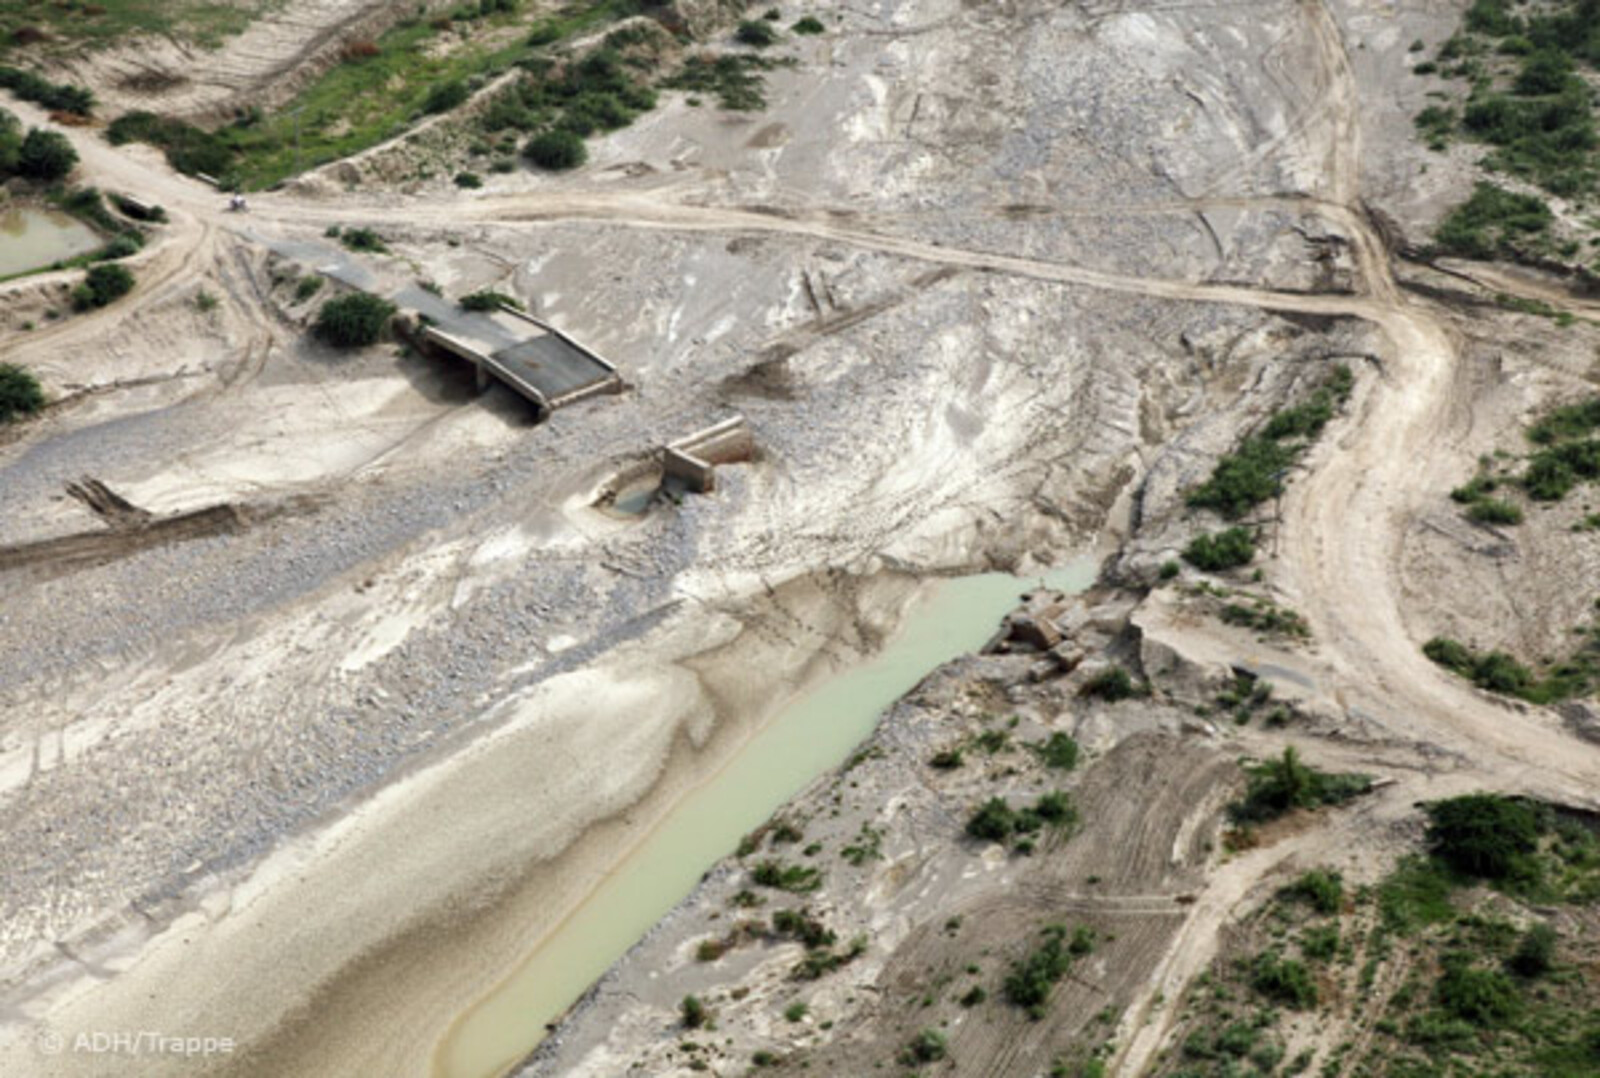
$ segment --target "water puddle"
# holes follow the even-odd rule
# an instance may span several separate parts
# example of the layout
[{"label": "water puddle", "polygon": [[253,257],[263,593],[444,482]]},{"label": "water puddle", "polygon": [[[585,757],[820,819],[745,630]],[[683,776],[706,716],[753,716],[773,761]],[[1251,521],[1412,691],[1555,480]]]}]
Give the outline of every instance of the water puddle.
[{"label": "water puddle", "polygon": [[104,242],[96,232],[77,219],[58,211],[33,207],[0,207],[0,279],[55,264],[102,247]]},{"label": "water puddle", "polygon": [[907,613],[902,630],[880,653],[836,675],[782,708],[722,769],[682,798],[565,922],[558,926],[506,981],[460,1016],[438,1048],[432,1067],[435,1078],[490,1078],[504,1073],[543,1040],[546,1024],[557,1018],[668,911],[690,893],[703,873],[816,777],[842,762],[872,732],[879,714],[942,663],[983,646],[1023,592],[1041,584],[1073,593],[1092,583],[1097,565],[1087,558],[1033,579],[993,573],[942,581],[926,589]]}]

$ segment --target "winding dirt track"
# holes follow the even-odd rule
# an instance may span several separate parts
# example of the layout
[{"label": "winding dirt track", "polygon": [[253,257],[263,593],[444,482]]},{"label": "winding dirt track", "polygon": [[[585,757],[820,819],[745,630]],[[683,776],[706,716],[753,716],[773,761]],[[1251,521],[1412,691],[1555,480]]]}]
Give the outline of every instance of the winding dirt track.
[{"label": "winding dirt track", "polygon": [[[1451,387],[1460,360],[1452,336],[1435,311],[1399,290],[1386,248],[1361,207],[1359,102],[1340,29],[1322,0],[1306,0],[1301,6],[1321,59],[1322,110],[1303,119],[1300,132],[1327,139],[1325,184],[1313,198],[1201,199],[1129,212],[1189,212],[1214,206],[1289,207],[1320,214],[1339,225],[1351,240],[1361,281],[1356,295],[1312,295],[1121,275],[1000,253],[958,249],[877,232],[823,211],[795,215],[673,202],[669,190],[640,194],[554,191],[515,197],[480,197],[446,206],[414,204],[359,209],[366,222],[531,224],[591,222],[607,226],[685,232],[780,235],[851,246],[924,262],[1179,301],[1241,305],[1267,311],[1355,317],[1375,325],[1388,341],[1380,375],[1361,387],[1352,416],[1308,458],[1308,474],[1291,486],[1284,505],[1278,578],[1308,619],[1322,654],[1311,674],[1328,702],[1388,729],[1398,739],[1431,743],[1472,762],[1452,780],[1589,805],[1600,782],[1600,757],[1578,750],[1547,712],[1515,710],[1476,693],[1429,663],[1404,628],[1399,567],[1404,534],[1417,505],[1447,485],[1453,433]],[[205,274],[245,227],[314,226],[351,218],[349,205],[314,203],[286,193],[254,198],[252,214],[244,221],[222,214],[222,196],[81,131],[68,130],[96,183],[162,202],[174,218],[160,245],[142,256],[140,293],[182,287]],[[1180,990],[1214,955],[1217,929],[1234,916],[1240,903],[1297,847],[1293,843],[1237,857],[1217,871],[1141,1000],[1131,1008],[1117,1039],[1126,1046],[1114,1066],[1117,1073],[1138,1074],[1152,1064],[1174,1017],[1155,1002]],[[31,339],[27,349],[54,348],[103,332],[121,314],[114,310],[66,322]],[[1359,841],[1360,816],[1352,814],[1324,827],[1318,840],[1329,848]],[[1420,792],[1404,780],[1374,800],[1390,807],[1409,804]],[[1522,292],[1524,283],[1488,268],[1477,272],[1505,292]],[[43,124],[44,116],[25,105],[10,105],[28,123]],[[1584,306],[1541,291],[1536,297],[1582,311]]]}]

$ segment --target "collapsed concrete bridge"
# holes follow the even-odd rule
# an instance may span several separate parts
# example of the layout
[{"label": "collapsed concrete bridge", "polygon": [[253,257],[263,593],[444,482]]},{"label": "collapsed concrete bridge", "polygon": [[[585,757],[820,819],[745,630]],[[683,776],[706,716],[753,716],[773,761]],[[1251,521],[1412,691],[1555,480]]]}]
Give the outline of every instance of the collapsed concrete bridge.
[{"label": "collapsed concrete bridge", "polygon": [[418,338],[434,348],[466,360],[474,365],[479,389],[485,389],[493,378],[534,403],[542,418],[552,410],[598,394],[622,392],[623,382],[615,366],[593,351],[541,319],[507,307],[452,321],[448,329],[424,322],[417,331]]}]

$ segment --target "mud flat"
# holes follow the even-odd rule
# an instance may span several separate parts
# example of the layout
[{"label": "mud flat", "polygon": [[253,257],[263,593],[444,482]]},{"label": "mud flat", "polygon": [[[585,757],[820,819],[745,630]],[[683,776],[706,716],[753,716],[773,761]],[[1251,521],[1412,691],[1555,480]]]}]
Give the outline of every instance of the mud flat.
[{"label": "mud flat", "polygon": [[[867,577],[794,581],[741,616],[680,617],[604,662],[553,679],[490,713],[498,727],[456,755],[392,785],[325,830],[293,841],[244,879],[217,881],[188,913],[151,939],[132,931],[96,950],[93,961],[120,972],[113,980],[65,979],[41,996],[35,1024],[0,1051],[29,1068],[40,1029],[71,1038],[79,1031],[159,1026],[166,1032],[227,1031],[245,1049],[209,1060],[217,1073],[496,1074],[532,1046],[542,1027],[678,898],[733,840],[867,733],[875,713],[939,661],[976,646],[1027,581],[994,574],[929,587],[900,572]],[[498,994],[464,1021],[430,1071],[439,1043],[467,1000],[484,998],[532,953],[534,973],[561,962],[562,979],[540,986],[539,1001],[505,997],[517,1007],[545,1007],[538,1020],[505,1023]],[[812,628],[800,648],[775,645],[771,627],[798,616]],[[96,1074],[96,1058],[68,1054],[50,1074]],[[193,1073],[193,1060],[153,1059],[148,1073]],[[826,711],[834,722],[820,738],[806,720]],[[765,727],[768,716],[798,696],[780,725]],[[583,962],[568,969],[562,956],[576,948]],[[699,834],[706,813],[718,821]]]}]

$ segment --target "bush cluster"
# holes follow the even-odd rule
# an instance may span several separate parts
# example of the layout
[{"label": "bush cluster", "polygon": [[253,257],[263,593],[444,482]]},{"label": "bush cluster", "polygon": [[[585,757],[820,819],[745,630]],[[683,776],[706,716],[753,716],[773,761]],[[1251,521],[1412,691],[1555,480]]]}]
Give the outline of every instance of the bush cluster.
[{"label": "bush cluster", "polygon": [[1554,219],[1550,206],[1536,196],[1510,192],[1492,183],[1479,182],[1470,198],[1447,215],[1435,231],[1435,242],[1442,252],[1467,258],[1484,259],[1499,257],[1514,258],[1528,249],[1528,239],[1547,233]]},{"label": "bush cluster", "polygon": [[1246,767],[1247,784],[1244,798],[1230,806],[1230,814],[1236,822],[1251,823],[1273,819],[1293,809],[1339,804],[1371,790],[1371,777],[1350,773],[1326,773],[1304,764],[1293,746],[1285,748],[1281,757]]},{"label": "bush cluster", "polygon": [[329,301],[320,309],[315,325],[315,333],[328,343],[341,348],[361,347],[377,343],[396,310],[393,304],[369,293],[353,293]]},{"label": "bush cluster", "polygon": [[1255,506],[1281,493],[1284,474],[1331,418],[1353,390],[1353,375],[1347,367],[1337,366],[1305,400],[1276,412],[1259,432],[1245,439],[1237,449],[1217,462],[1209,479],[1188,494],[1189,506],[1213,509],[1229,519],[1238,519]]},{"label": "bush cluster", "polygon": [[762,72],[771,68],[773,62],[759,55],[726,53],[718,55],[697,53],[686,57],[682,68],[663,84],[668,87],[694,93],[715,93],[722,108],[734,111],[756,111],[765,107]]},{"label": "bush cluster", "polygon": [[78,162],[78,157],[69,140],[58,132],[37,128],[30,129],[24,134],[15,115],[0,108],[0,183],[12,175],[46,184],[59,182],[69,175]]},{"label": "bush cluster", "polygon": [[1047,824],[1060,827],[1070,824],[1077,819],[1077,811],[1067,794],[1057,791],[1043,794],[1032,808],[1012,809],[1004,797],[992,797],[976,809],[966,824],[966,832],[969,836],[987,841],[1004,842],[1015,836],[1031,834],[1038,831]]},{"label": "bush cluster", "polygon": [[[1600,10],[1592,0],[1574,0],[1518,14],[1506,0],[1476,0],[1465,18],[1466,35],[1459,34],[1447,41],[1438,54],[1447,75],[1468,78],[1473,85],[1460,119],[1460,130],[1468,137],[1495,147],[1485,163],[1490,167],[1534,182],[1558,195],[1573,196],[1593,189],[1596,178],[1592,155],[1599,143],[1593,111],[1592,96],[1575,62],[1600,63]],[[1496,52],[1522,58],[1509,84],[1499,83],[1474,54],[1483,48],[1471,33],[1497,39]],[[1426,122],[1431,140],[1437,146],[1455,126],[1453,115],[1446,123],[1435,114]]]},{"label": "bush cluster", "polygon": [[1205,534],[1195,537],[1183,551],[1183,558],[1195,567],[1208,572],[1219,572],[1245,565],[1252,561],[1256,550],[1254,532],[1245,526],[1236,526],[1220,532]]},{"label": "bush cluster", "polygon": [[1003,982],[1003,993],[1008,1001],[1027,1010],[1036,1021],[1044,1016],[1044,1008],[1054,987],[1068,972],[1076,958],[1092,949],[1093,935],[1081,927],[1069,943],[1065,925],[1051,925],[1042,930],[1043,942],[1033,951],[1014,963]]},{"label": "bush cluster", "polygon": [[86,116],[92,112],[94,104],[94,95],[89,89],[75,85],[53,83],[32,72],[8,66],[0,66],[0,88],[8,89],[18,97],[52,110]]},{"label": "bush cluster", "polygon": [[607,43],[581,58],[558,65],[548,60],[529,61],[529,75],[494,97],[480,121],[486,131],[516,130],[536,133],[523,153],[543,169],[566,169],[581,165],[587,156],[581,140],[596,132],[622,128],[656,105],[656,93],[632,73],[621,51]]},{"label": "bush cluster", "polygon": [[1504,651],[1478,652],[1450,638],[1436,636],[1425,644],[1423,650],[1427,658],[1489,691],[1513,696],[1538,704],[1546,704],[1587,693],[1600,677],[1600,654],[1593,639],[1569,659],[1551,665],[1542,674],[1528,667]]}]

